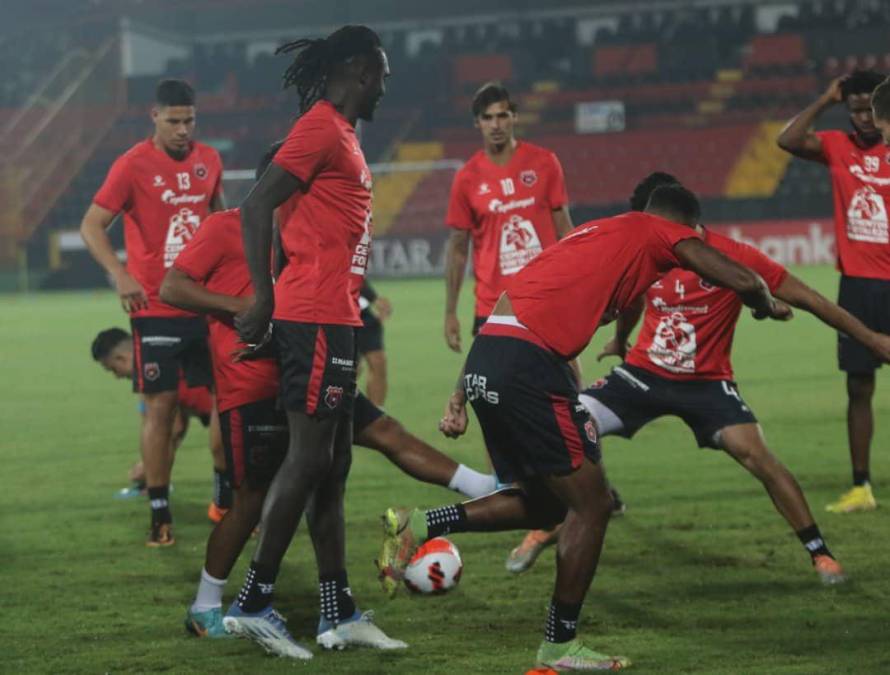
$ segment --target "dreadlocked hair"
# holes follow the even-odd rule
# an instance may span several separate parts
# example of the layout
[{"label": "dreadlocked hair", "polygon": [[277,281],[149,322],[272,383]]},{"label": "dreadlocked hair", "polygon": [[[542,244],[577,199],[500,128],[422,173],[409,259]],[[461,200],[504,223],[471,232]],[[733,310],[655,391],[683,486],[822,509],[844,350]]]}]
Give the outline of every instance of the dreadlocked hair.
[{"label": "dreadlocked hair", "polygon": [[376,32],[366,26],[356,25],[347,25],[337,30],[326,38],[302,39],[287,43],[276,49],[275,55],[295,53],[294,60],[283,74],[283,88],[295,87],[299,96],[301,113],[307,110],[324,95],[326,84],[333,68],[338,65],[350,62],[354,57],[362,55],[374,55],[381,46],[380,39]]}]

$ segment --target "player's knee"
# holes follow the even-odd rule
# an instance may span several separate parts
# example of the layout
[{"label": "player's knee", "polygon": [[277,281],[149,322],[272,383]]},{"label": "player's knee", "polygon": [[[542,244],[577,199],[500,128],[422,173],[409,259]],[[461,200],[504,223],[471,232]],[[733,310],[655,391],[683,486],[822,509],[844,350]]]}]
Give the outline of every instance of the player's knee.
[{"label": "player's knee", "polygon": [[875,389],[875,379],[873,374],[855,375],[850,374],[847,379],[847,390],[850,401],[855,403],[862,402],[870,402]]},{"label": "player's knee", "polygon": [[144,395],[145,407],[145,412],[146,416],[172,416],[175,411],[177,404],[177,396],[175,391],[169,391],[152,394],[148,394]]},{"label": "player's knee", "polygon": [[388,458],[399,454],[406,444],[409,435],[402,424],[388,415],[384,415],[362,430],[355,439],[356,444],[378,451]]}]

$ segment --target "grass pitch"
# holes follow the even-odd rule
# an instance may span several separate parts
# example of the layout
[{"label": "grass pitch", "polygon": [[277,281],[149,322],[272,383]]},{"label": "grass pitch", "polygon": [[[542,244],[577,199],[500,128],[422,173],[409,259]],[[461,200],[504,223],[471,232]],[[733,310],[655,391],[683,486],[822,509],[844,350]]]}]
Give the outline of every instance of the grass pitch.
[{"label": "grass pitch", "polygon": [[[127,323],[111,293],[9,296],[0,297],[3,387],[0,396],[0,450],[5,475],[0,497],[0,604],[2,611],[0,671],[14,673],[212,672],[417,673],[521,673],[532,666],[552,585],[554,553],[549,549],[530,572],[514,578],[503,569],[504,558],[520,534],[455,535],[466,565],[460,588],[448,596],[382,598],[372,564],[379,542],[378,514],[390,503],[436,505],[455,501],[447,490],[414,482],[377,454],[357,448],[348,490],[348,560],[352,589],[362,609],[375,608],[380,626],[411,644],[407,653],[321,653],[308,665],[269,658],[247,641],[214,642],[189,638],[181,627],[185,609],[193,596],[209,528],[205,513],[211,491],[211,468],[204,430],[193,426],[180,452],[174,472],[177,546],[166,550],[146,550],[147,504],[113,500],[137,451],[137,405],[127,383],[117,382],[91,362],[87,346],[98,329]],[[740,389],[763,423],[769,443],[799,478],[828,542],[853,579],[843,588],[822,588],[800,544],[775,511],[760,485],[720,452],[699,450],[679,419],[658,420],[632,440],[606,439],[605,456],[610,477],[629,504],[627,516],[612,522],[599,572],[581,617],[580,634],[599,650],[630,655],[639,673],[890,673],[890,583],[886,571],[890,542],[890,510],[844,517],[823,513],[824,505],[848,487],[844,382],[835,365],[835,336],[811,317],[799,314],[791,324],[757,323],[746,316],[739,327],[735,362]],[[465,463],[481,469],[487,466],[475,419],[469,434],[458,442],[441,439],[434,429],[461,362],[440,337],[443,291],[441,281],[380,282],[379,291],[392,299],[396,311],[385,333],[392,377],[388,411],[417,433]],[[317,587],[310,542],[301,526],[280,576],[276,601],[296,636],[310,642],[317,619]],[[872,471],[880,500],[890,477],[890,387],[879,378]],[[828,268],[809,268],[798,273],[831,297],[836,294],[837,274]],[[584,358],[585,377],[590,381],[608,369],[592,357],[611,330],[605,329]],[[239,588],[252,545],[231,576],[226,603]],[[461,316],[468,331],[472,311],[467,287]]]}]

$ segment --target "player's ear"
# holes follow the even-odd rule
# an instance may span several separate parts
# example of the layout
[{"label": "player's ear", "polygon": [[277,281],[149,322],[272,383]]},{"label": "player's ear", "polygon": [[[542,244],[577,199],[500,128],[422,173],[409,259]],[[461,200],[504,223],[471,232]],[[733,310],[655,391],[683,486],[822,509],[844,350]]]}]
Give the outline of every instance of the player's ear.
[{"label": "player's ear", "polygon": [[157,105],[153,105],[151,109],[150,114],[152,121],[156,123],[160,114],[160,109]]}]

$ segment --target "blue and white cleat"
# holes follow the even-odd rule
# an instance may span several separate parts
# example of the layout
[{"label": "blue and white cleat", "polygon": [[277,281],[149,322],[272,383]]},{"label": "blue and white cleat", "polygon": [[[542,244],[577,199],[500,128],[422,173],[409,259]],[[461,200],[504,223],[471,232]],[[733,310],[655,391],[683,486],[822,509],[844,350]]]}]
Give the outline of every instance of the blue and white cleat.
[{"label": "blue and white cleat", "polygon": [[341,650],[351,646],[360,646],[386,650],[406,649],[408,645],[403,641],[390,638],[378,627],[373,622],[373,611],[361,612],[357,610],[353,616],[335,626],[322,617],[319,621],[318,631],[316,642],[325,649],[334,649]]},{"label": "blue and white cleat", "polygon": [[298,643],[288,631],[284,617],[270,606],[257,613],[245,613],[234,602],[223,619],[223,624],[227,633],[249,639],[257,643],[268,653],[279,656],[303,660],[313,659],[313,653]]},{"label": "blue and white cleat", "polygon": [[192,607],[189,607],[185,620],[185,627],[188,632],[197,637],[202,638],[212,638],[216,639],[233,637],[226,630],[223,624],[223,616],[220,608],[214,608],[203,612],[194,611]]}]

